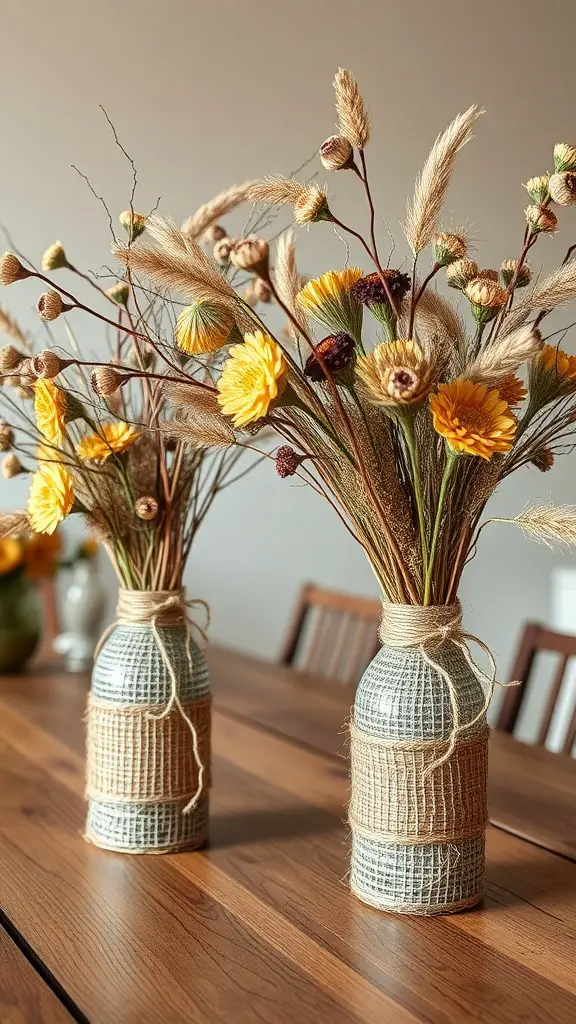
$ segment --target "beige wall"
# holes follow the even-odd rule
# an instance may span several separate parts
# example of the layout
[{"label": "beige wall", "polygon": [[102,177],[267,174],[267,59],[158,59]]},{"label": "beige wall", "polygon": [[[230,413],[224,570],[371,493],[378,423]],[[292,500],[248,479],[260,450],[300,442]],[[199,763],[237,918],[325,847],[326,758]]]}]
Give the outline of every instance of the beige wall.
[{"label": "beige wall", "polygon": [[[0,221],[9,227],[22,250],[36,259],[47,244],[60,237],[71,257],[96,270],[108,261],[108,229],[103,211],[69,164],[78,164],[116,213],[127,205],[130,171],[113,143],[97,104],[105,105],[139,169],[138,207],[147,209],[162,195],[162,210],[179,219],[228,183],[274,170],[288,171],[308,157],[334,128],[331,77],[339,63],[355,70],[372,110],[375,135],[368,154],[381,214],[398,238],[397,261],[406,256],[398,226],[415,175],[437,131],[474,100],[488,108],[475,141],[463,155],[446,213],[471,222],[478,239],[479,259],[486,266],[516,254],[523,229],[521,180],[550,168],[553,141],[575,141],[573,46],[576,17],[574,3],[435,2],[425,3],[294,1],[290,4],[253,2],[186,3],[182,0],[108,2],[23,0],[3,6],[0,72],[3,128],[0,167]],[[372,576],[361,555],[329,510],[313,495],[276,477],[269,467],[226,494],[198,542],[189,572],[190,593],[207,598],[213,605],[213,635],[218,639],[269,656],[275,652],[297,587],[305,578],[354,591],[375,591]],[[462,589],[470,625],[494,647],[506,671],[515,632],[524,617],[547,617],[549,569],[565,559],[529,544],[504,526],[488,529]],[[515,514],[530,497],[575,501],[574,460],[568,459],[546,476],[531,471],[516,477],[494,502],[495,514]],[[301,269],[312,276],[344,260],[343,246],[326,224],[302,234]],[[336,209],[360,225],[366,218],[354,178],[341,174],[330,179]],[[575,213],[566,211],[559,240],[542,239],[533,262],[548,267],[576,237]],[[40,336],[33,308],[38,288],[23,284],[1,297]],[[83,346],[96,347],[102,342],[89,319],[74,318]],[[23,495],[2,480],[0,505],[19,504]]]}]

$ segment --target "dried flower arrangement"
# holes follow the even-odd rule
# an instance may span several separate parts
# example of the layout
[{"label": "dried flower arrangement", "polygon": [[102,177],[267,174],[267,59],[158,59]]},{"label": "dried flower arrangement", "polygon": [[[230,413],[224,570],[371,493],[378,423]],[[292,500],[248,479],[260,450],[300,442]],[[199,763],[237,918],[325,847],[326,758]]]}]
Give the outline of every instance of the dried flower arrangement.
[{"label": "dried flower arrangement", "polygon": [[[352,887],[362,900],[384,909],[423,914],[459,910],[480,900],[486,813],[486,710],[494,682],[471,659],[457,595],[462,572],[475,547],[485,504],[503,479],[528,464],[546,472],[557,454],[570,448],[576,427],[576,360],[556,347],[557,333],[541,336],[547,314],[576,297],[576,265],[570,245],[561,266],[532,286],[528,256],[540,237],[557,231],[557,208],[576,203],[576,148],[562,143],[554,148],[554,173],[529,179],[524,237],[517,258],[504,260],[499,269],[482,269],[471,257],[467,231],[448,228],[439,220],[457,157],[483,111],[473,105],[438,136],[417,179],[403,228],[411,255],[410,272],[385,266],[380,256],[375,206],[365,157],[372,126],[359,88],[351,73],[340,68],[334,81],[339,131],[319,147],[322,167],[355,175],[365,196],[370,227],[366,236],[337,217],[326,187],[276,175],[250,184],[245,195],[256,204],[291,205],[296,225],[328,224],[360,246],[369,267],[344,266],[304,283],[297,269],[294,236],[289,231],[279,239],[274,268],[267,242],[253,235],[224,246],[227,261],[250,272],[288,317],[290,339],[274,335],[219,268],[219,248],[211,262],[193,240],[168,221],[153,217],[146,240],[115,250],[129,274],[181,291],[194,305],[194,331],[201,319],[222,343],[234,322],[241,337],[226,349],[222,368],[210,391],[214,421],[233,447],[245,433],[268,423],[284,441],[276,453],[276,467],[281,478],[297,475],[322,494],[362,546],[381,586],[383,597],[382,648],[359,685],[352,724]],[[569,541],[573,538],[576,509],[544,506],[508,520],[538,539]],[[467,330],[458,309],[435,289],[442,271],[470,315],[474,330]],[[367,344],[366,309],[380,326],[376,345]],[[425,250],[432,251],[431,266],[419,273]],[[433,808],[449,808],[442,820]]]}]

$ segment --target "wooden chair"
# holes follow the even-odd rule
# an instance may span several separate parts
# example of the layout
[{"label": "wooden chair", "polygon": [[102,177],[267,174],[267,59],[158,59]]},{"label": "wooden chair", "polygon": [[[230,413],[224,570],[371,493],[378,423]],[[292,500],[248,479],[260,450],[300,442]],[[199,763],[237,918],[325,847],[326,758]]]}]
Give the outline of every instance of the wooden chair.
[{"label": "wooden chair", "polygon": [[[540,716],[535,744],[545,746],[558,702],[561,696],[567,667],[571,658],[576,658],[576,635],[559,633],[535,623],[527,623],[521,637],[510,679],[521,680],[521,685],[504,690],[504,697],[496,724],[496,728],[513,733],[528,692],[528,685],[534,668],[537,655],[541,652],[553,652],[560,657]],[[569,724],[563,739],[561,749],[563,754],[571,754],[576,740],[576,700]]]},{"label": "wooden chair", "polygon": [[308,674],[319,676],[347,685],[356,684],[365,669],[380,647],[377,628],[381,617],[380,600],[326,590],[307,583],[302,589],[281,656],[282,662]]}]

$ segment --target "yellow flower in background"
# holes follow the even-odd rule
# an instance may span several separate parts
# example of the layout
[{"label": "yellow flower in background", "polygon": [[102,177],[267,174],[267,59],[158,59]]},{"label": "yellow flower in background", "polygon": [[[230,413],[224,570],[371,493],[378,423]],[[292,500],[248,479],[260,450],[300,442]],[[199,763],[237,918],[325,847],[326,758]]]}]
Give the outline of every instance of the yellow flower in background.
[{"label": "yellow flower in background", "polygon": [[227,343],[234,323],[233,313],[223,305],[212,301],[198,300],[182,310],[178,317],[175,332],[175,340],[179,349],[188,354],[203,354],[216,351]]},{"label": "yellow flower in background", "polygon": [[122,421],[116,421],[109,424],[103,424],[97,433],[85,437],[77,444],[76,449],[78,456],[85,461],[94,460],[103,461],[113,454],[119,454],[128,448],[139,436],[139,432],[132,426]]},{"label": "yellow flower in background", "polygon": [[495,386],[499,392],[501,399],[507,402],[510,407],[514,407],[519,405],[523,402],[527,395],[527,390],[522,380],[514,374],[509,374],[504,378]]},{"label": "yellow flower in background", "polygon": [[431,367],[417,341],[406,339],[380,343],[367,356],[359,357],[356,366],[356,374],[364,384],[368,399],[376,404],[387,406],[414,404],[423,402],[431,389]]},{"label": "yellow flower in background", "polygon": [[25,568],[28,576],[33,580],[37,580],[48,577],[54,574],[57,564],[57,559],[62,547],[62,541],[60,533],[56,532],[51,535],[45,534],[34,534],[25,542],[23,554]]},{"label": "yellow flower in background", "polygon": [[507,452],[512,448],[516,431],[516,421],[507,402],[502,399],[497,388],[490,389],[484,384],[461,378],[439,386],[437,393],[429,399],[435,431],[443,437],[454,452],[475,455],[488,460],[497,452]]},{"label": "yellow flower in background", "polygon": [[538,363],[542,369],[549,371],[553,371],[559,378],[566,379],[576,378],[576,357],[569,355],[562,350],[550,345],[545,344],[537,354],[534,360],[534,367]]},{"label": "yellow flower in background", "polygon": [[15,538],[9,537],[0,540],[0,577],[9,574],[22,563],[23,555],[23,551],[22,544]]},{"label": "yellow flower in background", "polygon": [[251,334],[245,334],[244,344],[233,345],[230,350],[229,358],[225,361],[217,387],[219,392],[218,401],[224,414],[233,417],[234,425],[240,427],[264,417],[268,413],[271,403],[281,395],[286,382],[287,366],[281,348],[272,338],[261,331]]},{"label": "yellow flower in background", "polygon": [[51,379],[37,379],[34,385],[34,409],[38,428],[47,440],[53,443],[62,442],[66,421],[67,404],[66,393],[55,385]]},{"label": "yellow flower in background", "polygon": [[59,463],[44,463],[32,478],[28,502],[28,510],[31,528],[35,533],[48,534],[53,534],[59,525],[71,511],[74,500],[71,476],[66,467]]}]

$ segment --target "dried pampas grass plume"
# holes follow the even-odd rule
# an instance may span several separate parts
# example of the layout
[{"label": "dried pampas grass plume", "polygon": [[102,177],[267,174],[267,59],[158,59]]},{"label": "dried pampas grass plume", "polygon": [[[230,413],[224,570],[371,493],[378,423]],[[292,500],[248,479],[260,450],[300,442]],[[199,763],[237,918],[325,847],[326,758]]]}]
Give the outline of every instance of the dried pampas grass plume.
[{"label": "dried pampas grass plume", "polygon": [[541,506],[527,505],[518,516],[510,519],[493,517],[486,522],[502,522],[518,526],[528,538],[544,544],[552,549],[576,544],[576,505],[561,505],[555,506],[551,502]]},{"label": "dried pampas grass plume", "polygon": [[[288,230],[281,235],[278,243],[275,270],[275,285],[281,299],[291,312],[301,328],[303,334],[307,333],[308,329],[307,319],[304,311],[299,304],[296,299],[301,287],[301,278],[297,270],[295,253],[296,247],[294,231]],[[299,338],[299,333],[290,321],[288,328],[293,339],[297,342]]]},{"label": "dried pampas grass plume", "polygon": [[529,361],[542,347],[541,333],[531,325],[525,325],[512,332],[498,337],[491,343],[484,346],[474,360],[466,367],[464,372],[465,376],[474,381],[484,383],[490,387],[494,387],[507,376],[514,373],[525,362]]},{"label": "dried pampas grass plume", "polygon": [[[439,367],[444,367],[448,358],[453,349],[462,351],[465,346],[465,325],[456,308],[433,289],[427,289],[422,295],[416,308],[414,324],[416,335],[427,357]],[[398,335],[407,337],[410,317],[410,301],[409,296],[404,301],[398,323]]]},{"label": "dried pampas grass plume", "polygon": [[221,416],[220,407],[217,400],[217,392],[208,388],[182,383],[166,381],[159,384],[163,396],[175,405],[185,407],[193,413],[208,415]]},{"label": "dried pampas grass plume", "polygon": [[220,193],[197,209],[182,225],[182,232],[194,240],[202,235],[208,227],[220,218],[234,209],[247,199],[249,187],[255,183],[252,181],[248,181],[238,185],[235,185]]},{"label": "dried pampas grass plume", "polygon": [[0,307],[0,332],[4,333],[10,337],[28,353],[30,350],[30,345],[26,336],[18,324],[14,317],[9,314],[6,310]]},{"label": "dried pampas grass plume", "polygon": [[280,175],[271,175],[266,178],[253,181],[247,190],[247,198],[253,202],[262,202],[275,205],[294,204],[299,200],[309,187],[304,183],[292,178],[286,178]]},{"label": "dried pampas grass plume", "polygon": [[527,315],[536,310],[552,309],[562,305],[576,298],[576,259],[569,261],[557,268],[546,278],[520,303],[516,306],[513,312],[518,316]]},{"label": "dried pampas grass plume", "polygon": [[140,241],[135,245],[116,244],[112,250],[117,259],[134,274],[143,276],[162,288],[172,289],[191,301],[198,299],[219,299],[229,306],[235,305],[237,300],[234,290],[224,279],[217,265],[191,237],[180,230],[172,220],[153,216],[147,220],[148,233],[157,245],[152,245],[146,241]]},{"label": "dried pampas grass plume", "polygon": [[236,443],[234,432],[229,423],[223,418],[218,418],[214,416],[200,416],[193,422],[185,422],[174,420],[161,421],[158,427],[164,436],[182,443],[191,445],[196,449],[225,448],[230,447]]},{"label": "dried pampas grass plume", "polygon": [[413,199],[408,205],[404,230],[412,251],[416,255],[430,243],[437,229],[439,216],[452,175],[456,156],[460,149],[473,138],[472,128],[477,119],[485,112],[473,104],[465,113],[458,115],[450,125],[437,138],[417,179]]},{"label": "dried pampas grass plume", "polygon": [[355,77],[347,69],[339,68],[334,79],[335,99],[339,123],[340,134],[349,140],[351,144],[362,150],[370,140],[371,128],[369,117]]},{"label": "dried pampas grass plume", "polygon": [[30,523],[28,515],[25,511],[14,511],[16,512],[0,514],[0,540],[14,536],[18,536],[30,530]]}]

